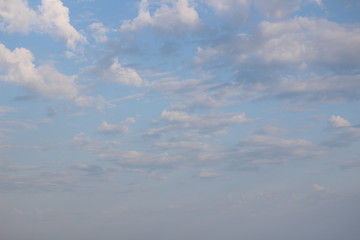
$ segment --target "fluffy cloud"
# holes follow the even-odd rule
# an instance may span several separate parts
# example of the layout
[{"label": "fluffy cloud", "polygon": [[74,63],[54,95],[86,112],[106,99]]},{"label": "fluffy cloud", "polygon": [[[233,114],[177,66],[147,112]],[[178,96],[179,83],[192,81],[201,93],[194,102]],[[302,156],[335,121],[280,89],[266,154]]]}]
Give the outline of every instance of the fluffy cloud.
[{"label": "fluffy cloud", "polygon": [[31,93],[38,95],[47,99],[62,100],[68,100],[72,101],[81,107],[87,107],[94,106],[98,108],[108,105],[107,101],[101,97],[84,96],[79,92],[80,87],[76,83],[77,76],[68,76],[61,73],[52,66],[46,64],[38,66],[34,65],[34,57],[31,51],[25,48],[17,48],[12,51],[6,48],[4,45],[0,44],[0,74],[0,81],[11,83],[24,88]]},{"label": "fluffy cloud", "polygon": [[212,7],[218,15],[222,17],[231,18],[236,21],[242,22],[248,18],[250,4],[250,0],[205,0],[204,3],[205,3]]},{"label": "fluffy cloud", "polygon": [[91,24],[87,27],[93,32],[92,36],[95,38],[96,42],[106,42],[108,39],[109,38],[105,35],[107,34],[109,30],[106,28],[105,28],[103,24],[98,22],[96,22]]},{"label": "fluffy cloud", "polygon": [[129,126],[127,125],[135,123],[137,121],[133,118],[127,118],[127,119],[123,121],[118,124],[111,124],[105,121],[96,129],[100,132],[108,134],[120,134],[128,132],[129,128]]},{"label": "fluffy cloud", "polygon": [[46,98],[55,99],[64,99],[75,100],[78,96],[78,89],[75,83],[75,76],[67,76],[60,73],[50,65],[43,65],[36,67],[33,62],[34,58],[31,52],[24,48],[17,48],[12,51],[6,48],[4,45],[0,44],[0,70],[7,74],[0,75],[0,81],[6,81],[24,87],[29,90],[38,93]]},{"label": "fluffy cloud", "polygon": [[281,19],[296,11],[300,9],[300,5],[302,1],[303,0],[254,0],[254,3],[256,7],[260,10],[260,12],[264,17],[269,18]]},{"label": "fluffy cloud", "polygon": [[180,34],[184,33],[185,31],[192,30],[196,29],[200,24],[200,20],[197,11],[190,5],[189,0],[173,0],[168,4],[169,1],[161,3],[160,7],[151,14],[149,10],[149,0],[142,0],[139,5],[138,16],[132,20],[128,20],[124,21],[120,28],[121,31],[126,32],[131,31],[135,31],[144,27],[149,26],[153,27],[156,30],[162,32]]},{"label": "fluffy cloud", "polygon": [[43,33],[47,33],[55,38],[65,42],[69,48],[74,49],[78,43],[86,43],[86,38],[81,34],[70,24],[69,9],[63,5],[62,0],[42,0],[42,4],[38,7],[37,12],[29,8],[26,0],[2,0],[0,3],[0,30],[4,30],[8,32],[19,32],[26,33],[33,30]]},{"label": "fluffy cloud", "polygon": [[[360,43],[360,32],[358,27],[339,24],[325,19],[298,17],[287,21],[271,22],[265,21],[259,24],[258,28],[252,35],[246,34],[241,34],[225,40],[212,47],[204,48],[199,48],[195,63],[200,64],[208,64],[221,57],[223,61],[232,61],[236,67],[240,65],[244,66],[258,64],[258,66],[271,63],[276,64],[282,64],[286,67],[290,64],[295,64],[302,70],[309,68],[313,65],[320,67],[325,67],[331,70],[356,68],[360,62],[360,51],[357,47]],[[272,65],[273,68],[278,66]],[[316,68],[311,69],[316,71]],[[253,62],[255,60],[260,62]]]},{"label": "fluffy cloud", "polygon": [[259,28],[261,36],[264,40],[260,47],[256,52],[258,56],[267,61],[284,62],[289,63],[309,63],[316,64],[327,67],[356,67],[360,62],[360,51],[357,47],[360,43],[360,37],[359,28],[355,27],[350,27],[323,19],[299,17],[286,22],[265,22],[261,23]]},{"label": "fluffy cloud", "polygon": [[130,85],[140,87],[143,83],[143,81],[139,74],[132,68],[123,66],[118,62],[118,58],[114,58],[110,61],[107,61],[107,60],[97,66],[93,66],[88,69],[89,72],[103,80],[111,82],[115,82],[127,85]]},{"label": "fluffy cloud", "polygon": [[[291,98],[304,102],[339,102],[356,100],[360,98],[358,75],[356,71],[360,63],[360,51],[357,47],[360,43],[360,32],[357,26],[340,24],[323,19],[300,17],[287,21],[270,22],[266,21],[259,24],[257,29],[251,34],[240,34],[218,42],[209,47],[198,47],[197,55],[194,59],[194,63],[203,70],[207,70],[214,75],[224,70],[235,72],[232,85],[228,86],[224,84],[219,89],[232,94],[227,97],[249,100],[273,97],[281,99]],[[253,69],[262,69],[262,71],[253,71]]]},{"label": "fluffy cloud", "polygon": [[339,116],[334,115],[330,117],[329,122],[330,127],[333,128],[350,127],[351,127],[351,123],[347,120]]}]

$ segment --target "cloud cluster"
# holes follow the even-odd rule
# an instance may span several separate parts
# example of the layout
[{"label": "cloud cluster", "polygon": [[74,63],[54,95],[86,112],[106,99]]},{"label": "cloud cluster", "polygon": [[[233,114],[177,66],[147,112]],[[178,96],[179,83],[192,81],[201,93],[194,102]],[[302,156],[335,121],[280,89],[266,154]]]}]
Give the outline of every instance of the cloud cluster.
[{"label": "cloud cluster", "polygon": [[109,31],[102,23],[98,22],[95,22],[91,24],[87,27],[92,31],[92,35],[96,41],[102,43],[108,41],[108,37],[106,35]]},{"label": "cloud cluster", "polygon": [[107,134],[121,134],[125,133],[129,131],[129,126],[127,125],[135,123],[137,121],[133,118],[127,118],[127,119],[123,121],[118,124],[111,124],[105,121],[103,121],[99,127],[97,129],[99,132]]},{"label": "cloud cluster", "polygon": [[189,30],[194,30],[200,25],[200,20],[197,12],[191,5],[188,0],[177,0],[165,1],[161,3],[160,7],[155,10],[152,15],[149,9],[149,0],[142,0],[139,4],[139,9],[137,17],[131,20],[127,20],[123,22],[119,30],[123,32],[135,31],[140,29],[144,27],[151,26],[157,31],[167,33],[182,34]]},{"label": "cloud cluster", "polygon": [[325,152],[309,141],[302,139],[287,139],[264,135],[254,135],[240,141],[236,150],[232,153],[232,157],[234,165],[241,168],[252,166],[253,168],[259,164],[281,164],[293,160],[312,159],[324,154]]},{"label": "cloud cluster", "polygon": [[88,68],[88,72],[91,73],[96,76],[101,80],[104,80],[109,82],[113,82],[139,87],[143,85],[143,80],[136,70],[132,68],[124,66],[120,64],[117,57],[114,58],[110,60],[106,60],[98,64],[99,65],[92,66]]},{"label": "cloud cluster", "polygon": [[86,42],[86,38],[80,33],[70,24],[69,9],[63,5],[62,0],[42,0],[42,4],[38,6],[36,11],[30,8],[26,0],[2,0],[0,3],[0,30],[6,31],[10,33],[16,32],[27,33],[31,31],[36,31],[42,33],[47,33],[55,38],[65,42],[67,46],[72,49],[75,49],[77,44]]},{"label": "cloud cluster", "polygon": [[215,134],[222,134],[226,133],[227,128],[231,125],[249,122],[254,120],[246,117],[245,114],[231,113],[223,114],[191,115],[186,112],[182,111],[172,111],[164,110],[161,114],[160,120],[155,122],[158,124],[162,124],[165,126],[158,128],[152,128],[147,131],[146,136],[151,137],[157,137],[170,132],[175,132],[180,130],[179,134],[180,133],[185,134],[193,134],[201,136],[205,136]]},{"label": "cloud cluster", "polygon": [[22,48],[17,48],[12,51],[8,49],[2,44],[0,44],[0,70],[6,74],[0,75],[0,81],[3,81],[15,84],[37,93],[46,98],[55,99],[62,99],[75,100],[79,95],[78,88],[75,83],[76,76],[67,76],[60,73],[53,67],[49,65],[41,65],[37,67],[34,64],[34,56],[28,49]]}]

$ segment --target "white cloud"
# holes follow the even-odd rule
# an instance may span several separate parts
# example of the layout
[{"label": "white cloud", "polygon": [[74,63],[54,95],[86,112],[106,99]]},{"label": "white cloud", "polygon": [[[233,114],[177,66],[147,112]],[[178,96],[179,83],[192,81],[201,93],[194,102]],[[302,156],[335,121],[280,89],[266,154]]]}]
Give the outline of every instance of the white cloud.
[{"label": "white cloud", "polygon": [[128,132],[129,128],[129,124],[132,124],[136,122],[137,121],[133,118],[127,118],[127,119],[123,121],[118,124],[111,124],[105,121],[103,121],[101,125],[97,128],[98,131],[103,133],[118,134],[122,134]]},{"label": "white cloud", "polygon": [[5,75],[0,75],[0,81],[4,81],[16,84],[34,92],[38,93],[47,98],[52,99],[67,99],[74,100],[78,95],[78,90],[75,81],[76,76],[67,76],[60,73],[50,65],[43,65],[36,67],[33,62],[34,61],[34,57],[28,49],[22,48],[17,48],[12,51],[6,48],[4,45],[0,44],[0,69],[6,73]]},{"label": "white cloud", "polygon": [[317,184],[313,184],[313,189],[319,192],[333,193],[333,191],[329,188],[325,186]]},{"label": "white cloud", "polygon": [[279,19],[283,18],[296,11],[300,9],[300,5],[302,1],[303,0],[254,0],[254,2],[255,6],[259,9],[262,15],[267,18],[272,18]]},{"label": "white cloud", "polygon": [[212,7],[219,16],[234,19],[235,21],[239,21],[242,22],[248,18],[250,4],[250,0],[203,0],[204,2],[205,3]]},{"label": "white cloud", "polygon": [[350,122],[347,120],[339,116],[335,115],[334,115],[330,117],[329,122],[330,127],[333,128],[350,127],[352,126]]},{"label": "white cloud", "polygon": [[[360,43],[360,29],[355,25],[346,25],[333,22],[325,19],[319,18],[296,17],[290,20],[273,22],[265,21],[259,24],[256,31],[252,34],[239,34],[231,38],[226,39],[213,46],[205,48],[199,48],[194,62],[201,66],[218,61],[221,56],[222,61],[230,62],[231,65],[237,67],[241,65],[248,64],[253,67],[265,67],[269,64],[280,64],[286,65],[293,64],[301,70],[307,70],[310,66],[312,71],[319,67],[324,67],[331,71],[346,69],[355,69],[360,63],[360,49],[357,47]],[[276,66],[272,65],[272,69]]]},{"label": "white cloud", "polygon": [[28,7],[27,1],[21,0],[0,0],[0,30],[5,30],[9,32],[20,32],[24,33],[29,32],[32,26],[36,24],[37,20],[37,13],[33,10]]},{"label": "white cloud", "polygon": [[143,84],[143,80],[142,79],[139,75],[133,68],[127,67],[122,66],[118,61],[118,58],[114,58],[109,66],[105,68],[103,67],[99,67],[95,66],[90,68],[90,71],[94,73],[103,79],[110,82],[116,82],[128,85],[131,85],[139,87]]},{"label": "white cloud", "polygon": [[34,57],[31,51],[25,48],[17,48],[12,51],[6,48],[4,45],[0,44],[0,73],[0,81],[2,81],[14,84],[24,88],[29,91],[47,99],[64,100],[69,100],[74,102],[79,106],[84,107],[95,106],[100,108],[103,106],[109,104],[101,97],[96,98],[91,96],[85,96],[80,93],[79,87],[76,83],[77,76],[68,76],[61,73],[52,66],[46,64],[38,66],[34,65]]},{"label": "white cloud", "polygon": [[2,0],[0,3],[0,29],[10,32],[18,32],[27,33],[32,30],[42,33],[48,33],[53,37],[62,41],[64,41],[69,48],[74,49],[78,43],[86,43],[86,38],[81,34],[70,24],[69,9],[63,5],[62,0],[42,0],[42,4],[38,6],[37,12],[29,8],[26,0]]},{"label": "white cloud", "polygon": [[91,24],[87,27],[93,32],[92,36],[95,38],[96,42],[106,42],[108,39],[109,38],[105,35],[107,34],[109,30],[106,28],[105,28],[103,24],[98,22],[95,22]]},{"label": "white cloud", "polygon": [[315,63],[331,67],[335,67],[340,64],[342,66],[349,64],[350,67],[360,64],[360,51],[357,47],[360,43],[360,35],[359,28],[353,27],[349,27],[324,19],[298,17],[289,21],[279,22],[262,22],[259,29],[261,36],[264,40],[257,52],[258,56],[267,61],[271,61],[291,63]]},{"label": "white cloud", "polygon": [[164,110],[161,114],[161,119],[157,122],[165,124],[165,127],[160,128],[156,129],[150,129],[147,133],[148,136],[157,136],[162,133],[177,131],[184,129],[189,130],[195,134],[222,134],[226,133],[227,128],[231,125],[249,122],[254,120],[246,117],[245,114],[232,113],[220,114],[197,115],[195,114],[191,115],[186,112],[180,111],[170,111]]},{"label": "white cloud", "polygon": [[266,136],[262,135],[255,135],[240,141],[238,145],[237,150],[229,155],[233,160],[235,167],[253,167],[259,164],[279,164],[294,160],[309,159],[315,158],[325,153],[320,149],[320,148],[308,141],[303,139],[285,139],[277,137]]},{"label": "white cloud", "polygon": [[119,63],[117,58],[115,58],[113,62],[108,69],[104,70],[103,73],[104,78],[109,81],[123,83],[123,84],[137,86],[137,87],[141,86],[143,81],[142,80],[138,73],[133,69],[128,67],[124,67]]},{"label": "white cloud", "polygon": [[181,34],[189,30],[194,30],[200,25],[200,20],[197,12],[191,5],[188,0],[174,0],[161,3],[160,7],[155,10],[153,14],[150,13],[149,8],[149,0],[142,0],[139,5],[138,17],[131,20],[125,20],[119,29],[124,32],[131,31],[135,31],[147,26],[150,26],[161,32]]}]

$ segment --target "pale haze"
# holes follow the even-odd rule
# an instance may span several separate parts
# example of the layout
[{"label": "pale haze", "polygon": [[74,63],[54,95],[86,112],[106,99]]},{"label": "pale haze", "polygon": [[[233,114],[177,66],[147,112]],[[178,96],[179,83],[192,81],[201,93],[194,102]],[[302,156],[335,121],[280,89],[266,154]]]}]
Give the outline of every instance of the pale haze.
[{"label": "pale haze", "polygon": [[0,240],[7,240],[200,240],[359,240],[360,233],[360,2],[354,0],[37,0],[0,0]]}]

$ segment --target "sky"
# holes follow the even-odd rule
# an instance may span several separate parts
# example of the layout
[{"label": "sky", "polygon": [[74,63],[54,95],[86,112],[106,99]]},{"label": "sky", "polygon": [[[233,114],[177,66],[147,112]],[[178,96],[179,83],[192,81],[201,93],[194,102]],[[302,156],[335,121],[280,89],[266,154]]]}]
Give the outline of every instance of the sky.
[{"label": "sky", "polygon": [[141,240],[145,239],[192,240],[202,239],[211,240],[305,240],[358,240],[360,233],[360,2],[355,0],[45,0],[0,0],[0,239],[5,240],[60,240],[64,239],[91,240]]}]

